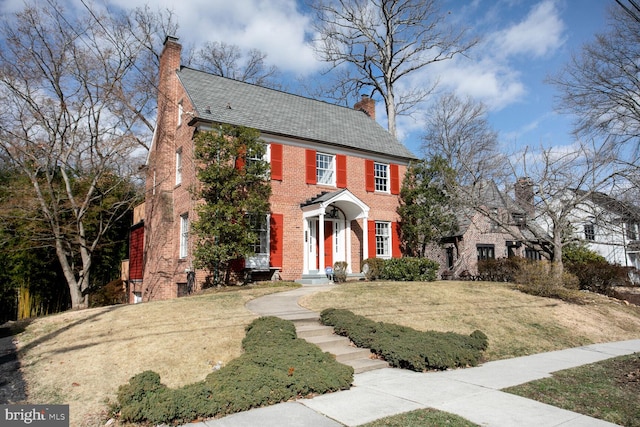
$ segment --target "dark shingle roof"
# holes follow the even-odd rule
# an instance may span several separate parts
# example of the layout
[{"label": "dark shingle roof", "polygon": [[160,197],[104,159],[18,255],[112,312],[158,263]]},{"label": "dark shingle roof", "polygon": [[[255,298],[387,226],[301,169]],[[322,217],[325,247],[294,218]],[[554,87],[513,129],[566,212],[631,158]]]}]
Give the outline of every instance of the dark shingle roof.
[{"label": "dark shingle roof", "polygon": [[181,82],[195,107],[197,118],[201,120],[250,127],[268,133],[292,137],[362,150],[405,159],[416,159],[415,155],[378,124],[363,112],[275,90],[214,75],[182,66],[178,73]]}]

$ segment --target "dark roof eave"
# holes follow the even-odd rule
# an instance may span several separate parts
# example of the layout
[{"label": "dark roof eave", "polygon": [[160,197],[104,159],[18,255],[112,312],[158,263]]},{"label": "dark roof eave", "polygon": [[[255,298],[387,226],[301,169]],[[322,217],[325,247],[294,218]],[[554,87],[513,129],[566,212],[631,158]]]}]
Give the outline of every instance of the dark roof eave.
[{"label": "dark roof eave", "polygon": [[[390,158],[401,159],[407,162],[415,160],[418,160],[418,157],[407,157],[378,152],[373,150],[368,150],[360,148],[356,149],[356,148],[341,144],[327,141],[316,140],[308,138],[292,135],[270,131],[266,131],[262,129],[257,129],[258,131],[272,135],[290,138],[294,138],[300,140],[315,143],[350,149],[356,151],[360,151],[372,154],[381,155]],[[190,126],[196,127],[200,124],[209,125],[223,122],[203,118],[195,116],[187,124]]]}]

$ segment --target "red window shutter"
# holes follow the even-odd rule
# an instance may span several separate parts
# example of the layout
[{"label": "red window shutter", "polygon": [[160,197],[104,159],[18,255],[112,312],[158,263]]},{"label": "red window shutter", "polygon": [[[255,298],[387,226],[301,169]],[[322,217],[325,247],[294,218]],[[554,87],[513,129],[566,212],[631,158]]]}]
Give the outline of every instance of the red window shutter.
[{"label": "red window shutter", "polygon": [[144,226],[141,224],[131,230],[130,238],[129,257],[129,280],[143,280],[143,268],[144,246]]},{"label": "red window shutter", "polygon": [[374,161],[372,160],[365,160],[365,164],[366,186],[366,191],[370,192],[374,192],[375,190],[374,167]]},{"label": "red window shutter", "polygon": [[270,259],[269,263],[270,267],[275,267],[282,268],[283,260],[283,214],[276,214],[272,213],[270,217]]},{"label": "red window shutter", "polygon": [[391,164],[389,165],[390,175],[390,188],[391,194],[392,194],[396,195],[400,193],[400,185],[399,168],[397,164]]},{"label": "red window shutter", "polygon": [[368,224],[368,258],[376,258],[376,238],[375,221],[369,219]]},{"label": "red window shutter", "polygon": [[276,180],[283,180],[283,146],[280,144],[271,143],[270,146],[271,154],[270,152],[271,166],[271,179]]},{"label": "red window shutter", "polygon": [[337,175],[336,184],[338,188],[347,188],[347,165],[346,156],[338,154],[336,156],[336,167]]},{"label": "red window shutter", "polygon": [[391,222],[392,244],[392,258],[398,258],[402,257],[400,237],[399,228],[399,222]]},{"label": "red window shutter", "polygon": [[307,149],[305,155],[306,182],[308,184],[316,184],[317,180],[316,167],[316,151]]},{"label": "red window shutter", "polygon": [[245,168],[246,162],[246,149],[245,147],[241,147],[235,161],[235,168],[238,170],[242,170]]}]

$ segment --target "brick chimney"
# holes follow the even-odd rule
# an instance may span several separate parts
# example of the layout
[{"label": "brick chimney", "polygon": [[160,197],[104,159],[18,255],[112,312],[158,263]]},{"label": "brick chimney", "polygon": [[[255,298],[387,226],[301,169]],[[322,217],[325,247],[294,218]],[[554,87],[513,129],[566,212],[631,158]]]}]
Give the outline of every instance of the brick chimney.
[{"label": "brick chimney", "polygon": [[178,37],[167,36],[164,43],[164,47],[160,56],[159,67],[159,83],[158,110],[163,111],[167,106],[163,105],[167,102],[171,104],[176,102],[175,98],[178,81],[175,75],[176,71],[180,68],[181,58],[181,45],[178,41]]},{"label": "brick chimney", "polygon": [[354,107],[355,110],[362,111],[375,121],[375,101],[368,96],[363,94],[360,101],[355,104]]},{"label": "brick chimney", "polygon": [[531,218],[535,215],[534,200],[533,181],[528,177],[520,177],[517,181],[514,186],[515,192],[515,199],[517,204],[524,209],[528,217]]}]

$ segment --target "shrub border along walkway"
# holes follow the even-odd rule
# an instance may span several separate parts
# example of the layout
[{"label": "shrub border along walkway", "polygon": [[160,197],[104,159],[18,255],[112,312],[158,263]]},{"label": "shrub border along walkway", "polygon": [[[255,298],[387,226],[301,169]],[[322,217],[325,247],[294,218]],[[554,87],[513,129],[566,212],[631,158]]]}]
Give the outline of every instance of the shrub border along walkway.
[{"label": "shrub border along walkway", "polygon": [[119,406],[112,409],[119,413],[122,420],[132,422],[149,422],[155,424],[175,422],[190,422],[194,420],[217,417],[298,398],[348,389],[353,381],[353,368],[339,363],[330,355],[321,351],[318,347],[298,338],[293,322],[270,316],[254,320],[246,329],[247,333],[242,343],[244,353],[219,370],[213,372],[203,381],[172,390],[162,384],[159,375],[152,371],[145,371],[133,377],[127,384],[120,387],[117,396]]},{"label": "shrub border along walkway", "polygon": [[451,332],[446,333],[433,331],[422,332],[408,327],[382,322],[376,322],[347,310],[330,308],[323,310],[320,316],[320,320],[324,325],[333,326],[336,334],[349,337],[353,343],[359,347],[368,348],[392,366],[419,372],[429,370],[444,370],[453,368],[475,366],[479,363],[482,353],[488,347],[488,337],[478,329],[468,336]]}]

